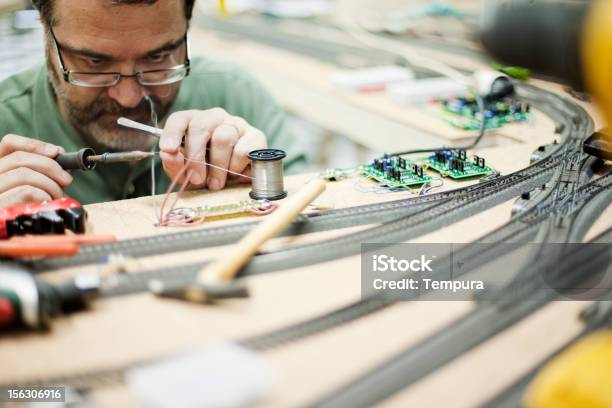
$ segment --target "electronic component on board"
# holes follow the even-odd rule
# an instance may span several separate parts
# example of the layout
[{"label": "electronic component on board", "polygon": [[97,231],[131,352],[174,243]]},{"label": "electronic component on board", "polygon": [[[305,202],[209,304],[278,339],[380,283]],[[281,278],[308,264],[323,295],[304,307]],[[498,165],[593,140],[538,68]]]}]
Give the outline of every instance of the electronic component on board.
[{"label": "electronic component on board", "polygon": [[465,150],[457,150],[449,149],[435,152],[432,156],[425,158],[421,160],[423,166],[439,173],[445,177],[449,177],[453,179],[464,179],[475,178],[489,175],[495,173],[494,169],[487,166],[484,158],[477,156],[470,159]]},{"label": "electronic component on board", "polygon": [[379,158],[373,160],[367,164],[353,168],[345,169],[328,169],[320,173],[319,177],[329,181],[335,181],[343,179],[355,174],[360,174],[369,179],[376,181],[383,187],[394,189],[420,188],[434,179],[425,173],[425,169],[421,166],[405,158],[387,154]]},{"label": "electronic component on board", "polygon": [[[473,97],[466,98],[455,98],[442,101],[441,106],[443,112],[442,117],[446,122],[453,126],[463,130],[479,130],[481,126],[482,116],[477,100]],[[485,109],[485,117],[487,121],[487,129],[497,129],[512,123],[523,123],[529,120],[531,111],[531,107],[528,103],[520,101],[519,102],[509,97],[500,100],[488,103]]]},{"label": "electronic component on board", "polygon": [[425,174],[423,168],[402,157],[394,157],[386,155],[381,158],[375,159],[369,164],[360,167],[360,171],[363,176],[376,181],[382,185],[387,187],[394,188],[419,187],[431,181],[433,178]]}]

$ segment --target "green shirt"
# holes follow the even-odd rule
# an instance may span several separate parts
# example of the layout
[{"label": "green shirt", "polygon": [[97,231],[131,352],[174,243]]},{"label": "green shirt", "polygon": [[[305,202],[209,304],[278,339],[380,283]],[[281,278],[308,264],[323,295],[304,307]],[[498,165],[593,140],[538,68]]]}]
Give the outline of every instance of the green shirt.
[{"label": "green shirt", "polygon": [[[204,110],[215,107],[221,107],[233,115],[241,117],[266,134],[269,147],[286,150],[285,168],[290,171],[301,165],[305,160],[304,151],[291,135],[287,127],[286,114],[258,82],[238,67],[224,63],[203,59],[193,59],[191,74],[182,81],[179,93],[168,114],[173,112],[194,109]],[[68,152],[78,150],[86,146],[80,136],[62,116],[55,101],[48,78],[45,64],[0,81],[0,137],[9,133],[41,140],[62,146]],[[112,164],[100,166],[89,172],[73,171],[74,183],[66,190],[68,195],[85,204],[144,196],[151,193],[150,161],[146,160],[135,165],[123,164]],[[169,185],[169,178],[164,174],[160,161],[156,158],[156,193],[163,193]]]}]

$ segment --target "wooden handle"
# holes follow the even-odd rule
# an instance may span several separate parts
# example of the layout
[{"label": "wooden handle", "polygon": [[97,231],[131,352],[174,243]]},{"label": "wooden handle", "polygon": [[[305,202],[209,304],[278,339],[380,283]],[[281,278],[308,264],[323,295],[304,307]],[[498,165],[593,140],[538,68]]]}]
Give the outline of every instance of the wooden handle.
[{"label": "wooden handle", "polygon": [[316,180],[307,184],[284,203],[273,213],[238,242],[229,256],[214,262],[201,271],[198,279],[206,284],[212,281],[225,281],[233,279],[240,270],[257,252],[266,241],[282,232],[305,208],[325,190],[325,180]]}]

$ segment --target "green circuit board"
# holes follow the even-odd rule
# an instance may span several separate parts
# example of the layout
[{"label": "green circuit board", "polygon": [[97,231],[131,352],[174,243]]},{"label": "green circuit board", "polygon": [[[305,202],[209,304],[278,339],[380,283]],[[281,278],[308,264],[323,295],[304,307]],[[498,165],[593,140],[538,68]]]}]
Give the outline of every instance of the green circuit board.
[{"label": "green circuit board", "polygon": [[377,159],[366,165],[361,166],[360,171],[363,176],[369,179],[376,181],[380,184],[392,188],[404,188],[408,187],[416,188],[428,183],[432,180],[431,176],[424,174],[424,170],[421,166],[417,165],[410,161],[399,157],[385,157]]},{"label": "green circuit board", "polygon": [[[455,127],[463,130],[472,131],[481,129],[482,115],[475,98],[457,98],[448,100],[442,101],[441,105],[442,111],[442,117],[446,122]],[[518,102],[508,99],[503,101],[499,101],[488,105],[485,111],[487,129],[498,129],[512,123],[523,123],[528,121],[531,116],[531,109],[529,104],[522,102]]]},{"label": "green circuit board", "polygon": [[438,152],[431,156],[422,159],[418,162],[425,168],[433,170],[439,173],[443,176],[456,180],[475,178],[481,177],[495,173],[496,170],[486,165],[484,159],[478,156],[468,157],[465,151],[459,151],[449,150]]}]

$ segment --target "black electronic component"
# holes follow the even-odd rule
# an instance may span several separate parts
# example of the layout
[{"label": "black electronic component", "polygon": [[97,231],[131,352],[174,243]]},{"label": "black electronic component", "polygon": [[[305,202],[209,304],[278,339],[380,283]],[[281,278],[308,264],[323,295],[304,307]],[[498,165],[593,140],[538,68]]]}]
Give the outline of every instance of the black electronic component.
[{"label": "black electronic component", "polygon": [[454,158],[449,161],[449,167],[451,170],[455,170],[462,173],[465,172],[465,166],[464,161],[456,158]]},{"label": "black electronic component", "polygon": [[480,168],[483,169],[486,167],[486,162],[484,158],[478,156],[474,156],[474,165],[475,165]]},{"label": "black electronic component", "polygon": [[467,158],[467,154],[465,150],[460,150],[459,149],[458,154],[459,159],[465,161]]}]

